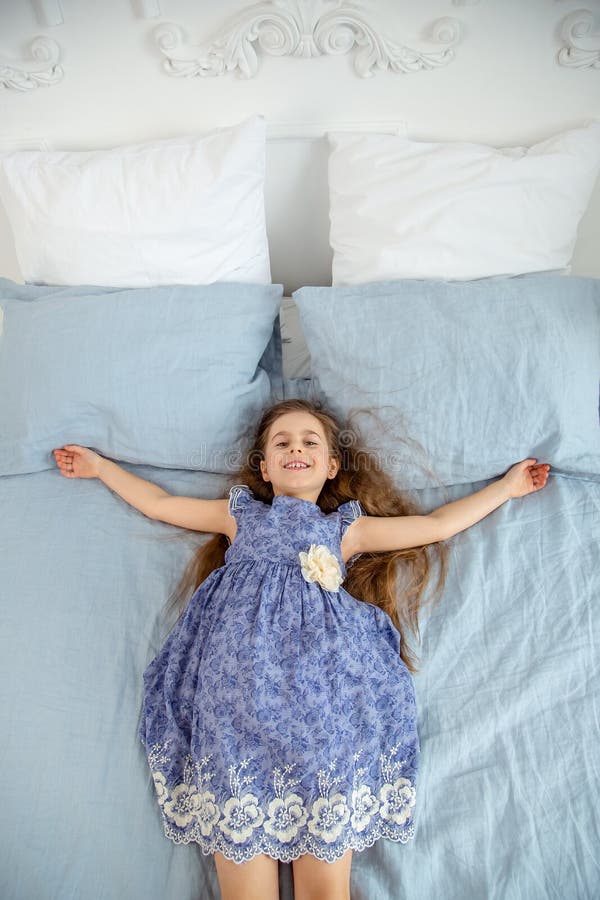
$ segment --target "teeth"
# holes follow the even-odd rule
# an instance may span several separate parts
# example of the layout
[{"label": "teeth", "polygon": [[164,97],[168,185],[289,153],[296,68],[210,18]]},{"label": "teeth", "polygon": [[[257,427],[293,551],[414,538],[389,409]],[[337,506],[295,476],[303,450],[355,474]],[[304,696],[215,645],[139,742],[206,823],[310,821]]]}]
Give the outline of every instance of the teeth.
[{"label": "teeth", "polygon": [[305,464],[301,463],[291,463],[293,464],[288,464],[284,467],[287,468],[293,468],[298,469],[302,468],[302,469],[307,468],[309,467]]}]

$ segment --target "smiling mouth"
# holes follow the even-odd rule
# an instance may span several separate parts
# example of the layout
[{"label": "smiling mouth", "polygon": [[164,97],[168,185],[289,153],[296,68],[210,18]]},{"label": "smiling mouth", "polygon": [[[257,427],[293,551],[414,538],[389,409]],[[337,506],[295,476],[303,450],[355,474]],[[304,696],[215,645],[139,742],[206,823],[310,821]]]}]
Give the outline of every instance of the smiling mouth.
[{"label": "smiling mouth", "polygon": [[304,463],[294,462],[296,463],[289,463],[284,466],[285,469],[300,470],[306,469],[310,467],[308,464]]}]

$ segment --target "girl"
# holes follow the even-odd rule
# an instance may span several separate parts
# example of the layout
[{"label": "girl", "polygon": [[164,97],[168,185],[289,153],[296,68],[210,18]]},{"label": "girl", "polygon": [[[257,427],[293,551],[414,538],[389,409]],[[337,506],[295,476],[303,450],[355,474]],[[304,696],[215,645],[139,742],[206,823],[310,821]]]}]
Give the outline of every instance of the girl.
[{"label": "girl", "polygon": [[[472,525],[508,500],[544,488],[550,466],[526,458],[482,490],[424,515],[399,492],[374,453],[358,445],[352,432],[317,403],[289,399],[263,413],[252,448],[225,499],[211,500],[173,496],[84,447],[68,445],[53,452],[65,477],[96,477],[148,517],[216,536],[201,546],[183,578],[179,602],[189,587],[195,590],[164,645],[143,673],[144,699],[139,736],[148,757],[166,836],[178,843],[198,842],[203,853],[213,853],[223,900],[278,900],[278,860],[292,862],[295,900],[349,900],[351,856],[382,837],[404,843],[413,837],[419,743],[413,681],[415,662],[404,639],[408,626],[418,634],[418,610],[430,573],[429,549],[441,563],[438,593],[446,580],[446,539]],[[407,589],[396,589],[398,562],[409,576]]]}]

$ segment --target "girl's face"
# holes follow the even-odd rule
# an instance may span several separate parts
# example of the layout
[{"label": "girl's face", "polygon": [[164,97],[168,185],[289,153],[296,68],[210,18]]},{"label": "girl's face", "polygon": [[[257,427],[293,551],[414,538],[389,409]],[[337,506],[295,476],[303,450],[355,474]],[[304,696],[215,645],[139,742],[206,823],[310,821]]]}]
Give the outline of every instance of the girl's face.
[{"label": "girl's face", "polygon": [[293,411],[281,415],[273,422],[268,431],[265,449],[265,459],[260,462],[261,472],[264,480],[272,483],[274,494],[286,494],[316,501],[326,480],[336,476],[339,466],[338,461],[330,454],[323,427],[318,419],[309,413],[300,411]]}]

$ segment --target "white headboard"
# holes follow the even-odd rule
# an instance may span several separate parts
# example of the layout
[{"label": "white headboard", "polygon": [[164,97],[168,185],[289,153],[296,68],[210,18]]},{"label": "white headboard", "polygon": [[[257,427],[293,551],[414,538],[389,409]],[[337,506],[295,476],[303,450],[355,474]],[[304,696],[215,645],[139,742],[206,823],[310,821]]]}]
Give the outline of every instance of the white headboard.
[{"label": "white headboard", "polygon": [[[0,151],[14,148],[93,149],[183,134],[201,133],[261,113],[268,123],[266,204],[273,280],[284,284],[286,295],[303,284],[331,284],[331,254],[328,243],[327,144],[322,136],[327,129],[401,130],[418,140],[474,140],[500,146],[527,145],[600,116],[600,3],[582,0],[533,0],[520,4],[480,0],[425,0],[419,4],[389,0],[346,4],[330,0],[261,2],[177,0],[106,0],[101,4],[71,0],[24,0],[0,5],[0,115]],[[571,274],[600,276],[600,183],[579,229]],[[0,275],[21,281],[8,224],[0,208]]]}]

